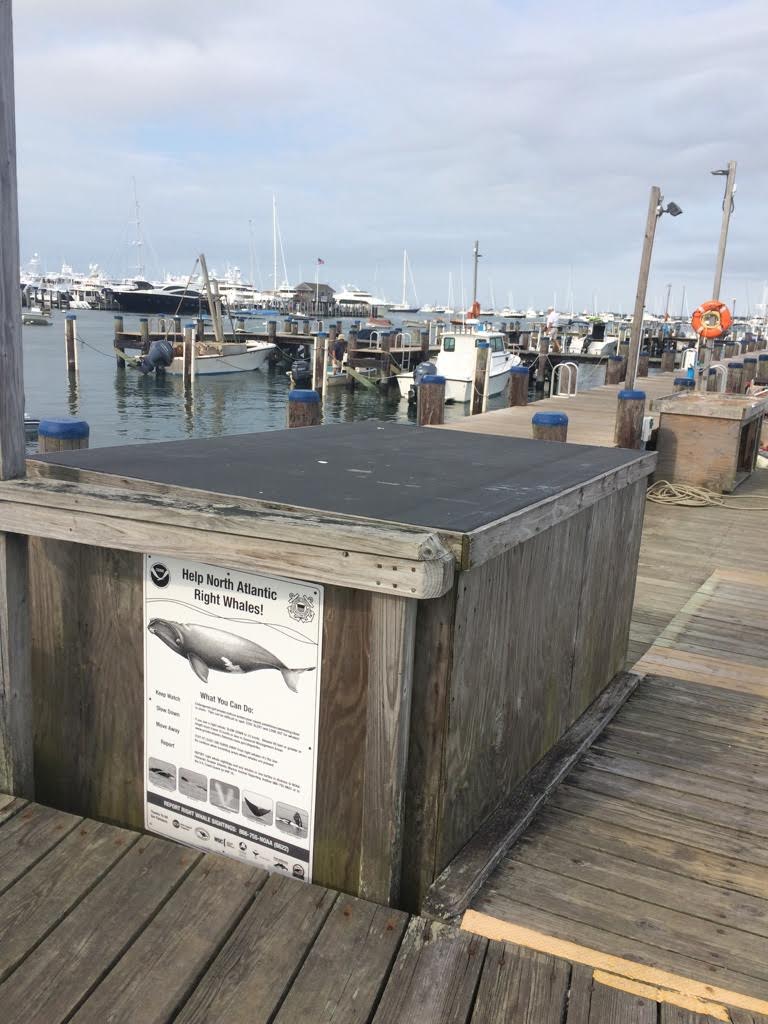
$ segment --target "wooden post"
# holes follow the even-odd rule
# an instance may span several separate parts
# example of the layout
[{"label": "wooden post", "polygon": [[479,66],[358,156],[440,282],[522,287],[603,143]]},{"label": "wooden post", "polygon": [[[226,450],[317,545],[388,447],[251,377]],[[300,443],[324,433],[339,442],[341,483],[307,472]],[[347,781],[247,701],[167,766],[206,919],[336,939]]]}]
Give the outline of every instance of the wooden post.
[{"label": "wooden post", "polygon": [[475,362],[472,392],[470,398],[470,410],[472,416],[483,411],[485,403],[485,392],[488,366],[490,362],[490,347],[488,341],[477,341],[475,352]]},{"label": "wooden post", "polygon": [[431,374],[424,375],[416,388],[417,396],[417,422],[419,426],[442,424],[444,420],[445,390],[446,380],[443,376]]},{"label": "wooden post", "polygon": [[325,381],[324,377],[327,360],[327,351],[329,343],[329,334],[324,332],[320,332],[314,337],[313,352],[313,388],[321,397],[325,387]]},{"label": "wooden post", "polygon": [[694,378],[688,377],[675,377],[674,382],[674,390],[676,392],[693,390],[695,387],[695,382]]},{"label": "wooden post", "polygon": [[[328,346],[330,350],[332,350],[337,337],[340,332],[338,330],[336,324],[330,324],[327,333],[323,335],[328,338]],[[323,328],[320,328],[321,333]]]},{"label": "wooden post", "polygon": [[719,390],[718,385],[718,372],[713,366],[708,367],[706,391],[711,392],[716,392]]},{"label": "wooden post", "polygon": [[733,194],[735,189],[736,161],[729,161],[727,170],[726,183],[723,204],[723,211],[721,225],[712,295],[712,300],[719,300],[721,287],[726,246],[733,200]]},{"label": "wooden post", "polygon": [[429,344],[430,338],[428,330],[422,329],[419,332],[420,343],[422,359],[425,361],[429,359],[429,350],[430,346]]},{"label": "wooden post", "polygon": [[306,336],[310,334],[310,322],[308,319],[301,322],[301,334]]},{"label": "wooden post", "polygon": [[758,376],[757,378],[760,383],[768,384],[768,354],[763,353],[758,356]]},{"label": "wooden post", "polygon": [[[25,477],[24,402],[17,192],[12,18],[10,0],[0,0],[0,366],[0,480]],[[30,798],[34,796],[33,742],[27,569],[27,538],[18,534],[0,533],[0,792]]]},{"label": "wooden post", "polygon": [[661,363],[660,368],[662,372],[674,372],[675,366],[675,358],[676,352],[674,346],[667,346],[663,351],[661,357]]},{"label": "wooden post", "polygon": [[626,385],[628,390],[632,389],[635,381],[637,364],[641,343],[642,326],[650,265],[656,226],[660,210],[661,192],[659,186],[652,186],[650,192],[636,296],[630,332],[630,341],[627,359]]},{"label": "wooden post", "polygon": [[189,387],[192,381],[193,367],[193,348],[195,344],[195,327],[194,323],[186,323],[183,335],[183,383],[185,387]]},{"label": "wooden post", "polygon": [[556,441],[565,442],[567,438],[568,418],[566,414],[559,412],[538,412],[532,416],[532,437],[537,440]]},{"label": "wooden post", "polygon": [[723,343],[720,339],[714,342],[712,350],[712,356],[714,361],[718,362],[722,359],[723,355]]},{"label": "wooden post", "polygon": [[357,353],[359,325],[354,324],[350,326],[348,333],[348,344],[347,348],[348,356],[351,358]]},{"label": "wooden post", "polygon": [[615,385],[620,382],[621,374],[624,364],[624,358],[619,355],[610,355],[607,360],[605,371],[605,379],[604,383],[607,385]]},{"label": "wooden post", "polygon": [[621,390],[618,394],[618,398],[614,440],[615,446],[620,448],[637,449],[642,448],[642,431],[646,396],[645,392],[638,390]]},{"label": "wooden post", "polygon": [[530,377],[529,368],[521,365],[511,367],[509,373],[508,396],[508,404],[510,407],[527,405],[528,401],[528,394]]},{"label": "wooden post", "polygon": [[743,360],[743,385],[745,390],[749,383],[757,380],[758,373],[757,362],[757,358],[753,356],[746,356]]},{"label": "wooden post", "polygon": [[66,359],[67,371],[70,373],[77,373],[78,369],[78,365],[76,339],[76,315],[71,313],[66,315],[65,320],[65,337]]},{"label": "wooden post", "polygon": [[727,364],[726,393],[742,394],[744,391],[743,374],[744,376],[744,365],[742,361],[732,361]]},{"label": "wooden post", "polygon": [[42,453],[84,449],[89,447],[89,424],[83,420],[67,417],[41,419],[38,430],[38,450]]},{"label": "wooden post", "polygon": [[320,396],[315,390],[305,389],[294,389],[289,392],[288,400],[287,423],[289,428],[319,425],[321,421],[321,413]]},{"label": "wooden post", "polygon": [[[124,345],[122,337],[124,330],[124,320],[122,315],[114,315],[114,348],[124,352]],[[117,369],[124,369],[126,364],[124,359],[119,353],[116,357]]]},{"label": "wooden post", "polygon": [[182,333],[182,324],[180,316],[174,316],[173,321],[173,330],[175,336],[180,336]]},{"label": "wooden post", "polygon": [[638,366],[637,377],[648,377],[649,373],[649,361],[650,355],[648,349],[641,351],[638,361]]},{"label": "wooden post", "polygon": [[235,321],[234,327],[236,332],[245,332],[245,321],[243,317],[238,317]]},{"label": "wooden post", "polygon": [[291,318],[284,318],[283,331],[286,334],[292,334],[292,322]]},{"label": "wooden post", "polygon": [[545,374],[548,357],[549,343],[549,337],[539,333],[539,353],[537,361],[536,379],[535,386],[536,390],[540,392],[544,390]]},{"label": "wooden post", "polygon": [[142,316],[139,321],[141,342],[142,342],[142,351],[146,354],[149,349],[149,325],[148,318]]},{"label": "wooden post", "polygon": [[268,342],[272,343],[276,343],[277,329],[277,322],[273,320],[269,320],[267,324],[267,338]]}]

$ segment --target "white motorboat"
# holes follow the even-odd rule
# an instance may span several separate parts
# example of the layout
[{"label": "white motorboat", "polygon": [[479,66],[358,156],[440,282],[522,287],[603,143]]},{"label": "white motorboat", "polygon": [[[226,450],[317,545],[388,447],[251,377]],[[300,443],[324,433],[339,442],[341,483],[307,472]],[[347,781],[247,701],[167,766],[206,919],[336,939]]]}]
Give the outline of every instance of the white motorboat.
[{"label": "white motorboat", "polygon": [[[194,368],[195,376],[236,373],[262,370],[267,366],[271,352],[277,347],[271,342],[254,341],[246,343],[237,343],[225,342],[223,346],[205,343],[198,343],[195,355]],[[183,375],[183,356],[175,356],[167,372],[173,374]]]},{"label": "white motorboat", "polygon": [[[522,364],[519,356],[506,350],[502,334],[479,329],[459,327],[442,335],[440,340],[441,346],[435,361],[436,373],[446,379],[446,402],[468,403],[471,399],[474,383],[475,351],[479,342],[484,341],[489,342],[491,362],[489,377],[489,397],[500,394],[507,383],[509,370],[514,366]],[[397,379],[401,397],[407,398],[414,381],[414,373],[398,374]]]},{"label": "white motorboat", "polygon": [[43,311],[38,307],[33,307],[22,310],[22,323],[26,325],[32,325],[47,326],[52,324],[52,317]]}]

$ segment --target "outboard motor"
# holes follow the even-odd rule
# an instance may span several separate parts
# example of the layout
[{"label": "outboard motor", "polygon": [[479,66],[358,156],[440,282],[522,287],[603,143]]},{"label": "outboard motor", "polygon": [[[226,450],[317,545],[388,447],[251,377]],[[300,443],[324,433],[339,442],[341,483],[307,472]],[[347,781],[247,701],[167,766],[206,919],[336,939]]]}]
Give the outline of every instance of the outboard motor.
[{"label": "outboard motor", "polygon": [[138,369],[145,375],[154,372],[164,372],[167,367],[170,366],[173,360],[173,345],[168,339],[160,339],[152,342],[146,355],[142,357],[138,365]]},{"label": "outboard motor", "polygon": [[307,358],[298,358],[292,362],[289,374],[293,388],[302,389],[311,389],[312,385],[312,362]]},{"label": "outboard motor", "polygon": [[420,363],[415,367],[413,375],[413,383],[409,389],[408,400],[408,405],[414,405],[417,400],[417,389],[423,377],[427,375],[432,375],[436,374],[437,370],[435,363],[430,361],[425,361]]}]

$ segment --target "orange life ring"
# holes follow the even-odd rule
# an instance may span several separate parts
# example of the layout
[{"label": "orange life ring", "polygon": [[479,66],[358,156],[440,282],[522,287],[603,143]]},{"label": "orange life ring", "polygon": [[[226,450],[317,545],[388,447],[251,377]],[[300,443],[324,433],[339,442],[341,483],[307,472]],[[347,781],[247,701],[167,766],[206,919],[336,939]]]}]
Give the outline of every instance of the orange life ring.
[{"label": "orange life ring", "polygon": [[720,301],[712,300],[702,304],[694,311],[691,321],[694,330],[701,338],[712,339],[720,336],[732,325],[732,314],[726,305]]}]

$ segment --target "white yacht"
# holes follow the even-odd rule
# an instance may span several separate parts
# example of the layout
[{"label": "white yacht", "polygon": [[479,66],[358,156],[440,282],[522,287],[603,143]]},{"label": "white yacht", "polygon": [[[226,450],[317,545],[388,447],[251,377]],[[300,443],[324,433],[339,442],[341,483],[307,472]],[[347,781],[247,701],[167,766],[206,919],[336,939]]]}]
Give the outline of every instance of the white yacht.
[{"label": "white yacht", "polygon": [[342,290],[334,294],[334,300],[338,306],[342,306],[359,307],[365,305],[375,309],[380,312],[384,312],[389,311],[393,305],[382,298],[375,297],[369,292],[361,290],[346,284]]},{"label": "white yacht", "polygon": [[[489,342],[491,362],[489,380],[489,397],[501,393],[507,383],[509,370],[522,362],[519,356],[506,350],[503,335],[482,329],[457,327],[440,337],[441,346],[435,361],[436,373],[446,378],[446,402],[468,403],[471,399],[474,382],[475,353],[479,341]],[[414,381],[414,373],[398,374],[397,379],[401,397],[407,398]]]}]

